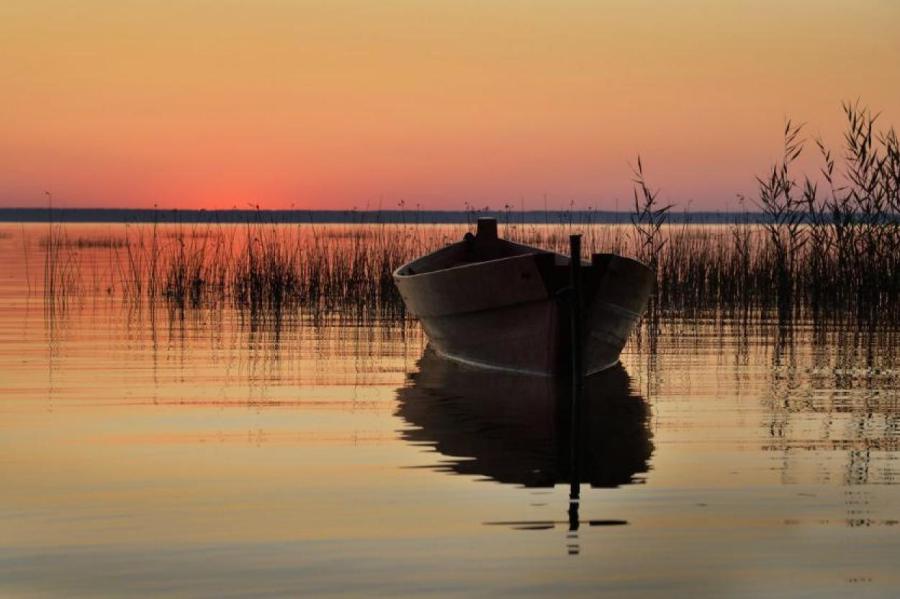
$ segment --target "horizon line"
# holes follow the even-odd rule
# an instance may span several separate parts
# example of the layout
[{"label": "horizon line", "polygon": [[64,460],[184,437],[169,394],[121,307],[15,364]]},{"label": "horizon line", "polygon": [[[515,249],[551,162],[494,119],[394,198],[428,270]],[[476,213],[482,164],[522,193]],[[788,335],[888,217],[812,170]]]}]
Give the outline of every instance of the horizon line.
[{"label": "horizon line", "polygon": [[[52,222],[105,224],[109,223],[222,224],[243,224],[255,222],[266,224],[472,224],[478,217],[493,216],[502,224],[629,224],[634,211],[553,209],[539,210],[474,210],[390,209],[370,210],[348,209],[264,209],[236,208],[214,209],[188,208],[98,208],[0,207],[0,222],[46,223]],[[742,217],[751,223],[762,223],[768,219],[761,211],[705,210],[684,210],[667,212],[669,222],[682,224],[691,222],[711,224],[732,223],[736,217]]]}]

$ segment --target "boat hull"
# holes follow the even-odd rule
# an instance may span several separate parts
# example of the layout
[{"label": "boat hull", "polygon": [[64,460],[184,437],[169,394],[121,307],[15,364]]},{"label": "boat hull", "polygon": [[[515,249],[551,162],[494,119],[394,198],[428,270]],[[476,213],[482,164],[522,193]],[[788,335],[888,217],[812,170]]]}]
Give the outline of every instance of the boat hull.
[{"label": "boat hull", "polygon": [[[434,350],[439,354],[456,361],[482,367],[540,375],[571,375],[571,326],[564,288],[568,274],[567,257],[524,246],[514,246],[517,255],[432,270],[426,268],[464,250],[462,242],[403,266],[394,273],[394,279],[408,310],[420,320]],[[639,319],[652,289],[653,273],[640,262],[608,254],[595,256],[593,262],[582,269],[585,277],[583,356],[584,373],[589,375],[615,365],[630,333]]]},{"label": "boat hull", "polygon": [[[550,300],[512,306],[502,306],[489,310],[419,318],[433,349],[442,356],[465,364],[507,371],[549,376],[569,373],[569,322],[566,309],[557,302]],[[584,341],[584,366],[586,376],[616,365],[629,335],[639,318],[638,314],[624,311],[621,307],[604,302],[596,302],[589,311],[590,322]]]},{"label": "boat hull", "polygon": [[560,340],[558,330],[560,326],[559,310],[553,301],[544,300],[522,304],[499,306],[491,309],[438,316],[421,316],[420,320],[434,350],[441,355],[459,362],[482,367],[533,374],[550,374],[555,372]]}]

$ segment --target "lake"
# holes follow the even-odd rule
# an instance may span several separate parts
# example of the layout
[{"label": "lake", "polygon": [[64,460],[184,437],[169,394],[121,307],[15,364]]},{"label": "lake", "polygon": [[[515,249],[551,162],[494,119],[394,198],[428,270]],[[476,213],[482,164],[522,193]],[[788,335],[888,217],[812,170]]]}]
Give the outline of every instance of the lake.
[{"label": "lake", "polygon": [[[492,374],[453,365],[433,354],[415,321],[378,312],[294,309],[264,318],[233,302],[181,304],[127,301],[112,287],[126,255],[115,243],[85,243],[66,256],[81,266],[71,271],[83,283],[64,305],[49,304],[42,290],[44,224],[0,224],[0,555],[0,595],[9,597],[395,595],[769,596],[889,596],[900,586],[900,380],[896,327],[857,328],[798,319],[786,324],[772,318],[666,312],[654,332],[648,323],[628,342],[619,366],[587,383],[577,477],[582,486],[577,511],[569,503],[570,462],[566,390],[544,379]],[[122,225],[67,224],[71,239],[99,238]]]}]

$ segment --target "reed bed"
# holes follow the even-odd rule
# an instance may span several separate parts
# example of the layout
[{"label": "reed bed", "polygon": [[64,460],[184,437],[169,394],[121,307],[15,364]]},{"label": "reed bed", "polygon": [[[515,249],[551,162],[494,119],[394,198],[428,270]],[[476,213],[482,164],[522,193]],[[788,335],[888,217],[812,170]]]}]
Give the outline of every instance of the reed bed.
[{"label": "reed bed", "polygon": [[[390,273],[403,262],[461,238],[470,227],[463,225],[331,225],[327,226],[258,224],[242,226],[208,226],[216,233],[193,237],[191,228],[173,236],[154,236],[149,227],[129,227],[127,244],[107,248],[108,258],[95,261],[105,270],[103,291],[135,304],[163,302],[171,307],[182,309],[229,305],[257,316],[299,309],[314,314],[344,311],[384,317],[404,317],[403,307]],[[818,241],[808,241],[792,252],[788,275],[782,274],[784,255],[773,246],[769,226],[744,223],[739,216],[732,225],[662,225],[654,235],[655,253],[647,259],[644,238],[627,225],[515,225],[501,226],[501,234],[509,239],[565,253],[570,232],[583,232],[585,248],[591,252],[613,252],[637,257],[656,265],[657,287],[651,311],[658,315],[670,313],[688,316],[713,311],[734,315],[788,318],[881,318],[898,322],[898,257],[853,250],[844,257],[836,246],[820,253]],[[84,291],[77,254],[69,244],[47,245],[44,283],[47,294],[64,302]],[[825,233],[806,223],[796,232],[806,240]],[[853,235],[859,245],[869,244],[864,230]],[[65,228],[58,225],[58,236],[65,237]]]},{"label": "reed bed", "polygon": [[52,243],[65,247],[84,249],[97,248],[117,248],[124,247],[128,242],[127,238],[112,235],[71,237],[67,235],[54,237],[50,234],[40,239],[39,243],[42,248],[45,248]]},{"label": "reed bed", "polygon": [[[750,318],[853,320],[870,325],[900,323],[900,146],[894,129],[876,130],[877,116],[856,104],[844,106],[848,124],[841,156],[836,159],[821,140],[814,140],[823,164],[819,178],[796,177],[794,165],[806,146],[800,126],[787,123],[783,159],[760,178],[757,197],[743,199],[745,209],[725,225],[671,224],[666,220],[670,209],[648,183],[640,159],[635,170],[634,210],[630,225],[599,224],[575,217],[550,225],[522,225],[509,210],[499,215],[501,234],[512,240],[565,253],[570,233],[583,233],[583,245],[589,252],[612,252],[640,259],[656,269],[657,287],[649,312],[652,318],[668,314],[690,317],[709,313]],[[133,303],[162,302],[176,310],[229,305],[256,318],[277,318],[300,311],[315,315],[340,312],[383,318],[405,318],[404,307],[390,277],[393,270],[408,260],[461,238],[473,225],[420,225],[412,215],[408,224],[353,225],[281,224],[261,213],[246,225],[125,225],[120,237],[92,244],[69,238],[63,226],[51,224],[45,243],[45,296],[60,306],[81,291],[75,255],[81,250],[108,251],[104,286],[105,292]],[[763,224],[752,224],[750,206],[765,216]]]}]

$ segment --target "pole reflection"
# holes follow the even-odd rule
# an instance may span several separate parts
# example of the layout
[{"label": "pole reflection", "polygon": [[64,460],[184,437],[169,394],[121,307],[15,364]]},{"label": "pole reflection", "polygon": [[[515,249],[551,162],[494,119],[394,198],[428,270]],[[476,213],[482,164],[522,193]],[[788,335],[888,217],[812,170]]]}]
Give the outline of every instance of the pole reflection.
[{"label": "pole reflection", "polygon": [[399,390],[397,414],[410,425],[400,433],[408,443],[431,447],[443,457],[432,467],[436,471],[529,488],[551,488],[557,485],[574,485],[576,492],[571,495],[565,521],[510,521],[486,523],[530,530],[566,526],[573,536],[581,525],[602,526],[627,524],[620,520],[581,521],[578,514],[579,498],[577,490],[582,483],[599,489],[643,482],[654,447],[649,426],[650,411],[647,402],[633,390],[629,375],[621,364],[585,379],[583,398],[574,419],[571,410],[571,386],[555,379],[477,369],[446,360],[427,348],[418,365],[418,371],[410,374],[406,385]]}]

